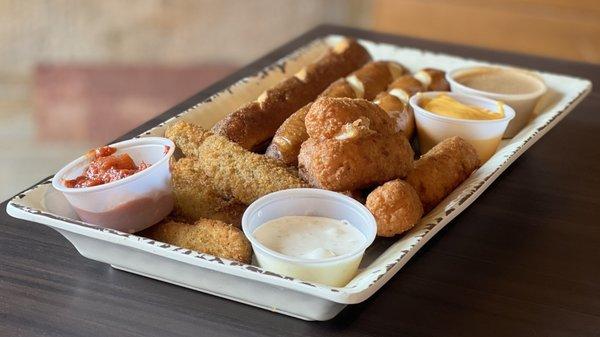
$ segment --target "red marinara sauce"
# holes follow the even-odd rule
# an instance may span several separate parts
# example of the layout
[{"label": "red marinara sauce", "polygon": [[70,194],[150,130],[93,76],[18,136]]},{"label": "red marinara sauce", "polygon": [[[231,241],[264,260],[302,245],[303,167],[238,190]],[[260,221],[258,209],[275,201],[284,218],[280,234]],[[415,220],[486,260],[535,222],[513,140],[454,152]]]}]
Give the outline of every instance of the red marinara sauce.
[{"label": "red marinara sauce", "polygon": [[64,179],[63,183],[66,187],[75,188],[90,187],[100,185],[119,180],[132,175],[145,169],[152,165],[141,162],[138,167],[134,162],[132,158],[126,153],[117,155],[112,155],[118,150],[109,146],[104,146],[88,152],[87,155],[90,161],[89,165],[82,175],[70,180]]}]

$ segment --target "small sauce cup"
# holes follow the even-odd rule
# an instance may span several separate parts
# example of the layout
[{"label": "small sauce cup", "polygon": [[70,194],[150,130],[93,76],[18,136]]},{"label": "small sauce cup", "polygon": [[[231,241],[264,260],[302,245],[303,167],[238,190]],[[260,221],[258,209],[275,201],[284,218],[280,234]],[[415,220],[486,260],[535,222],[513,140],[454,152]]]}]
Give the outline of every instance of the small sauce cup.
[{"label": "small sauce cup", "polygon": [[466,105],[481,107],[495,112],[499,111],[499,102],[482,97],[448,92],[427,92],[413,95],[408,102],[414,110],[420,150],[423,155],[437,144],[445,139],[458,136],[473,145],[477,152],[482,163],[488,160],[496,151],[498,147],[509,122],[515,115],[514,109],[504,103],[504,118],[492,120],[480,120],[460,119],[438,115],[428,111],[421,107],[421,101],[425,98],[430,99],[442,94],[447,95]]},{"label": "small sauce cup", "polygon": [[[470,66],[454,69],[446,73],[446,79],[450,85],[452,92],[483,97],[503,102],[513,108],[515,112],[515,117],[509,124],[504,134],[504,138],[512,138],[528,123],[537,104],[540,99],[547,91],[547,87],[541,77],[536,73],[522,69],[498,66]],[[519,78],[523,79],[525,78],[532,83],[535,89],[521,93],[501,93],[479,90],[460,83],[459,78],[463,76],[480,72],[485,74],[486,71],[502,71],[515,74],[515,80]]]},{"label": "small sauce cup", "polygon": [[158,137],[145,137],[121,142],[110,145],[118,150],[115,154],[128,153],[137,165],[142,162],[152,165],[147,168],[128,177],[97,186],[77,188],[68,188],[63,183],[63,179],[72,179],[82,174],[89,164],[89,159],[85,154],[61,169],[52,179],[52,186],[63,194],[82,220],[92,224],[129,233],[140,231],[157,223],[170,213],[174,204],[171,186],[171,175],[169,167],[169,160],[175,149],[175,145],[169,139]]},{"label": "small sauce cup", "polygon": [[[365,251],[374,241],[376,234],[376,222],[373,216],[364,205],[353,199],[339,193],[319,189],[301,188],[281,191],[269,194],[257,200],[248,207],[242,218],[242,228],[246,236],[251,243],[259,266],[273,272],[311,282],[332,286],[344,286],[355,276]],[[320,259],[310,259],[287,256],[268,248],[256,239],[253,234],[254,230],[266,222],[283,216],[314,216],[325,217],[347,221],[364,235],[365,239],[364,243],[348,254],[330,258]]]}]

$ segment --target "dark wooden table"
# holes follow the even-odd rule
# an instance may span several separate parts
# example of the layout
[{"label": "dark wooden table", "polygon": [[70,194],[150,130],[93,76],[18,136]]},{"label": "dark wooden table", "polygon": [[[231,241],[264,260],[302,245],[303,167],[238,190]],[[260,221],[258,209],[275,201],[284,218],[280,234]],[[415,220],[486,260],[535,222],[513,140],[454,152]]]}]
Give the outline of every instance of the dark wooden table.
[{"label": "dark wooden table", "polygon": [[[375,296],[363,303],[347,307],[340,315],[328,322],[305,322],[220,298],[116,270],[107,265],[84,258],[58,233],[44,226],[11,218],[5,212],[6,202],[0,205],[0,336],[7,336],[299,336],[600,336],[600,92],[596,89],[575,110],[514,163],[481,197],[435,237],[391,280]],[[599,66],[452,45],[331,26],[319,26],[122,137],[130,137],[220,90],[242,77],[253,73],[314,38],[331,33],[343,34],[386,42],[585,77],[600,84]]]}]

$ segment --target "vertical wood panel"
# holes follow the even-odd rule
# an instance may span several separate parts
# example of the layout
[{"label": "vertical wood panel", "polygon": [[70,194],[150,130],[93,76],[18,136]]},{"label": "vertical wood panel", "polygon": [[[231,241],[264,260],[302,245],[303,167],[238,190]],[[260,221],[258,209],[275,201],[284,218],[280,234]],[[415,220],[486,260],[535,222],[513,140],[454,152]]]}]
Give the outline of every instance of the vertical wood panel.
[{"label": "vertical wood panel", "polygon": [[596,63],[600,63],[600,1],[580,0],[576,1],[554,0],[547,1],[537,0],[494,0],[485,2],[464,0],[445,1],[437,0],[374,0],[373,15],[373,27],[377,30],[431,39],[534,54]]}]

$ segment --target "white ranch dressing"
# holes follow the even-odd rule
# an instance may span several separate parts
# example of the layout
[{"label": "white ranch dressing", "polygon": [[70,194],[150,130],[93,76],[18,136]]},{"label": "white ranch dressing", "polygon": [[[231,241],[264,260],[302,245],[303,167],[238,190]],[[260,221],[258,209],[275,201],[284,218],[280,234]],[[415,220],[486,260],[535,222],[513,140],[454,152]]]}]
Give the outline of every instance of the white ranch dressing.
[{"label": "white ranch dressing", "polygon": [[325,217],[307,216],[284,216],[266,222],[255,229],[253,235],[258,241],[270,249],[288,256],[309,259],[325,259],[348,254],[356,250],[364,244],[366,239],[361,232],[345,220],[339,220]]}]

